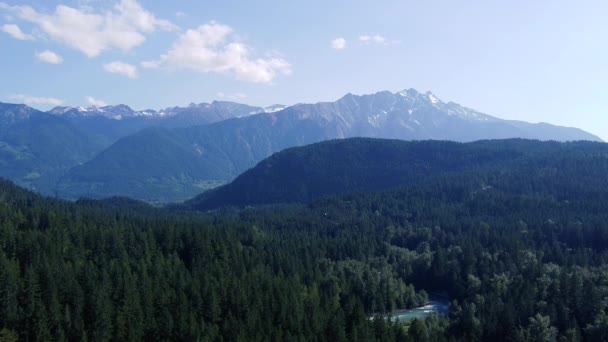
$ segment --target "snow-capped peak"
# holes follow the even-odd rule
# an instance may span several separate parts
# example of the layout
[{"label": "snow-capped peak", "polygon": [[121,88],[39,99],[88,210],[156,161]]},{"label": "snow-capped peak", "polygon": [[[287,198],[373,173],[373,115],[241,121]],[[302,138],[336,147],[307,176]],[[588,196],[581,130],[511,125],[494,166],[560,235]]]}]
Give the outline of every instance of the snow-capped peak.
[{"label": "snow-capped peak", "polygon": [[248,113],[248,115],[252,115],[264,113],[273,113],[284,110],[285,109],[289,107],[289,106],[277,104],[275,104],[270,106],[252,111]]},{"label": "snow-capped peak", "polygon": [[277,104],[273,104],[275,105],[272,105],[263,109],[263,112],[266,113],[272,113],[280,111],[285,109],[288,106]]},{"label": "snow-capped peak", "polygon": [[428,93],[427,94],[429,100],[432,104],[436,104],[441,102],[441,100],[440,100],[435,96],[431,93],[430,92]]},{"label": "snow-capped peak", "polygon": [[56,115],[60,115],[65,113],[73,109],[73,107],[67,106],[58,106],[53,108],[52,108],[48,113]]},{"label": "snow-capped peak", "polygon": [[148,116],[153,116],[161,113],[159,113],[153,110],[149,109],[146,110],[134,112],[137,114],[135,115]]},{"label": "snow-capped peak", "polygon": [[395,94],[405,98],[412,97],[416,97],[420,94],[419,93],[416,89],[410,88],[409,89],[405,89]]},{"label": "snow-capped peak", "polygon": [[129,106],[120,104],[121,105],[99,107],[95,106],[83,107],[85,106],[71,107],[68,106],[64,107],[56,107],[49,111],[50,114],[59,115],[65,115],[74,117],[83,116],[100,116],[116,120],[122,120],[126,118],[138,117],[139,116],[153,117],[159,114],[155,111],[151,110],[137,111],[132,110]]}]

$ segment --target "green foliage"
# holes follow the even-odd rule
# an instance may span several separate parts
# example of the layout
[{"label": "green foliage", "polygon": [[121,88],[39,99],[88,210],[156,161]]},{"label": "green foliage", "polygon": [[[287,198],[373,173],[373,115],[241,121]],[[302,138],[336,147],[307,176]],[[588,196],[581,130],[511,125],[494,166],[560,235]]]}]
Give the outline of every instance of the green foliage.
[{"label": "green foliage", "polygon": [[[560,143],[517,139],[466,143],[439,141],[407,141],[356,138],[330,141],[284,150],[262,161],[255,167],[245,172],[229,184],[206,192],[187,202],[188,206],[201,210],[213,209],[224,206],[240,206],[295,202],[306,203],[323,196],[345,193],[377,191],[408,185],[433,182],[440,178],[455,177],[479,180],[481,191],[492,188],[489,182],[506,174],[519,184],[517,178],[522,177],[535,187],[534,182],[543,182],[550,177],[587,177],[587,174],[565,174],[560,169],[565,162],[570,168],[575,160],[579,160],[586,165],[594,163],[594,174],[608,171],[608,163],[605,157],[608,153],[608,145],[588,142]],[[586,185],[585,181],[579,181],[576,185]]]},{"label": "green foliage", "polygon": [[530,317],[528,326],[525,330],[523,334],[525,340],[528,341],[548,342],[552,342],[556,341],[557,329],[551,326],[550,317],[541,315],[542,314],[537,314],[533,317]]},{"label": "green foliage", "polygon": [[[368,244],[369,252],[360,249],[364,242],[353,233],[332,237],[320,232],[311,234],[309,230],[285,229],[284,223],[300,208],[286,208],[286,216],[273,216],[270,226],[258,221],[262,216],[256,213],[229,213],[215,217],[155,209],[139,202],[119,198],[103,201],[82,200],[75,203],[46,199],[24,191],[8,183],[0,183],[0,295],[0,324],[24,339],[153,340],[315,340],[373,340],[374,323],[366,318],[374,312],[384,312],[396,307],[410,307],[424,304],[411,286],[400,279],[394,265],[376,252],[385,248],[381,240]],[[332,256],[336,246],[359,244],[357,255]],[[385,330],[395,337],[401,328],[381,319]]]},{"label": "green foliage", "polygon": [[[538,144],[518,140],[506,142],[479,142],[469,155],[489,159],[497,153],[519,155],[512,160],[497,159],[491,168],[480,162],[457,172],[436,172],[434,176],[389,191],[356,193],[318,199],[306,205],[286,205],[202,213],[154,208],[139,202],[117,197],[106,201],[82,200],[74,203],[44,198],[25,191],[9,183],[0,182],[0,322],[1,334],[27,340],[162,340],[439,341],[603,341],[608,335],[608,204],[608,156],[602,143]],[[405,325],[385,320],[382,315],[396,309],[425,305],[427,292],[447,293],[451,300],[448,318],[432,317]],[[458,159],[458,153],[437,159]],[[469,145],[454,145],[467,150]]]}]

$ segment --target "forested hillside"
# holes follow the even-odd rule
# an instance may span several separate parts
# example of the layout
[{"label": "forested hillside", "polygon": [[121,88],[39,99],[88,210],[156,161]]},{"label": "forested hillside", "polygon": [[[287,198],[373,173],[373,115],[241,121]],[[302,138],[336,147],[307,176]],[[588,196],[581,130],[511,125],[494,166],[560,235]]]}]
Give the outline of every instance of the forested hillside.
[{"label": "forested hillside", "polygon": [[[608,158],[603,144],[546,144],[540,150],[560,150],[557,154],[530,150],[513,169],[508,162],[498,168],[473,168],[466,172],[446,173],[390,191],[360,193],[326,197],[307,204],[219,211],[205,214],[152,208],[142,203],[118,198],[102,202],[85,200],[74,203],[42,198],[3,181],[0,186],[0,335],[27,340],[144,340],[409,341],[606,341],[608,337]],[[377,314],[424,304],[429,292],[447,293],[451,299],[448,318],[433,317],[404,324],[392,323]],[[481,144],[490,150],[505,142],[486,142]],[[525,142],[517,142],[526,150]]]},{"label": "forested hillside", "polygon": [[[205,210],[228,206],[241,206],[279,203],[308,202],[322,196],[341,193],[374,191],[427,182],[448,176],[475,177],[479,174],[500,178],[503,173],[544,182],[546,178],[560,173],[563,166],[572,167],[579,161],[584,164],[602,162],[606,159],[590,160],[594,156],[608,156],[608,144],[585,142],[560,143],[518,139],[483,141],[464,143],[445,141],[407,141],[360,138],[353,138],[323,142],[302,147],[288,149],[272,155],[238,177],[231,183],[206,192],[186,203],[191,208]],[[574,171],[561,177],[587,177]]]}]

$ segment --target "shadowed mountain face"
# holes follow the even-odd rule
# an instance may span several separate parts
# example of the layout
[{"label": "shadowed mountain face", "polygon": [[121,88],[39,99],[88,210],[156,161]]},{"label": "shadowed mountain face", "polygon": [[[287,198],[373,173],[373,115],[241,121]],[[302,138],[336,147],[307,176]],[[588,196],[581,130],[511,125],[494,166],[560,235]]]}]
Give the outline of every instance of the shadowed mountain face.
[{"label": "shadowed mountain face", "polygon": [[[398,187],[454,177],[468,177],[485,180],[485,184],[489,185],[502,174],[509,174],[515,184],[518,178],[568,177],[568,172],[574,168],[587,168],[595,170],[608,170],[608,144],[591,142],[581,142],[563,143],[516,139],[479,141],[470,143],[463,143],[444,141],[406,141],[360,138],[331,141],[288,149],[275,154],[240,175],[231,183],[208,191],[187,202],[186,207],[201,210],[206,210],[229,206],[261,205],[278,203],[309,202],[322,196],[344,193],[377,191]],[[580,170],[571,174],[580,177],[596,177]],[[482,189],[489,188],[480,183]]]},{"label": "shadowed mountain face", "polygon": [[98,139],[88,135],[67,120],[34,109],[24,105],[0,104],[0,176],[9,178],[24,186],[48,193],[53,191],[58,178],[73,166],[88,160],[105,147]]},{"label": "shadowed mountain face", "polygon": [[521,138],[564,141],[601,139],[579,129],[504,120],[483,114],[451,102],[445,103],[430,93],[421,93],[411,89],[398,93],[384,92],[363,96],[347,95],[335,102],[295,105],[278,111],[270,110],[259,114],[226,120],[204,126],[164,129],[148,129],[120,140],[88,162],[71,170],[58,184],[59,194],[68,197],[88,196],[99,197],[126,195],[146,200],[177,201],[191,197],[207,188],[229,181],[261,160],[283,149],[327,140],[354,137],[370,137],[409,140],[435,139],[439,140],[470,141],[485,139]]},{"label": "shadowed mountain face", "polygon": [[211,123],[264,111],[264,109],[236,103],[216,101],[210,104],[192,104],[187,107],[173,107],[158,112],[150,110],[136,111],[125,105],[99,107],[57,107],[47,112],[42,112],[25,105],[0,103],[0,176],[6,177],[25,187],[48,194],[55,194],[57,180],[73,167],[86,162],[121,138],[126,137],[145,128],[157,126],[172,127],[184,127]]}]

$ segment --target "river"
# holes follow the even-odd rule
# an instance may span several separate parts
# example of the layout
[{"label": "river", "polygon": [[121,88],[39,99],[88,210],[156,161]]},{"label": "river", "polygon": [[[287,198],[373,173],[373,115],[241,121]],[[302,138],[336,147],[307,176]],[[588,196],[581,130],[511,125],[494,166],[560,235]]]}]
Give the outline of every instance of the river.
[{"label": "river", "polygon": [[390,317],[394,321],[403,322],[407,322],[412,320],[416,318],[424,318],[434,314],[441,316],[447,316],[449,312],[449,298],[444,296],[436,295],[429,295],[429,302],[425,305],[417,308],[396,310],[392,312],[387,318]]}]

